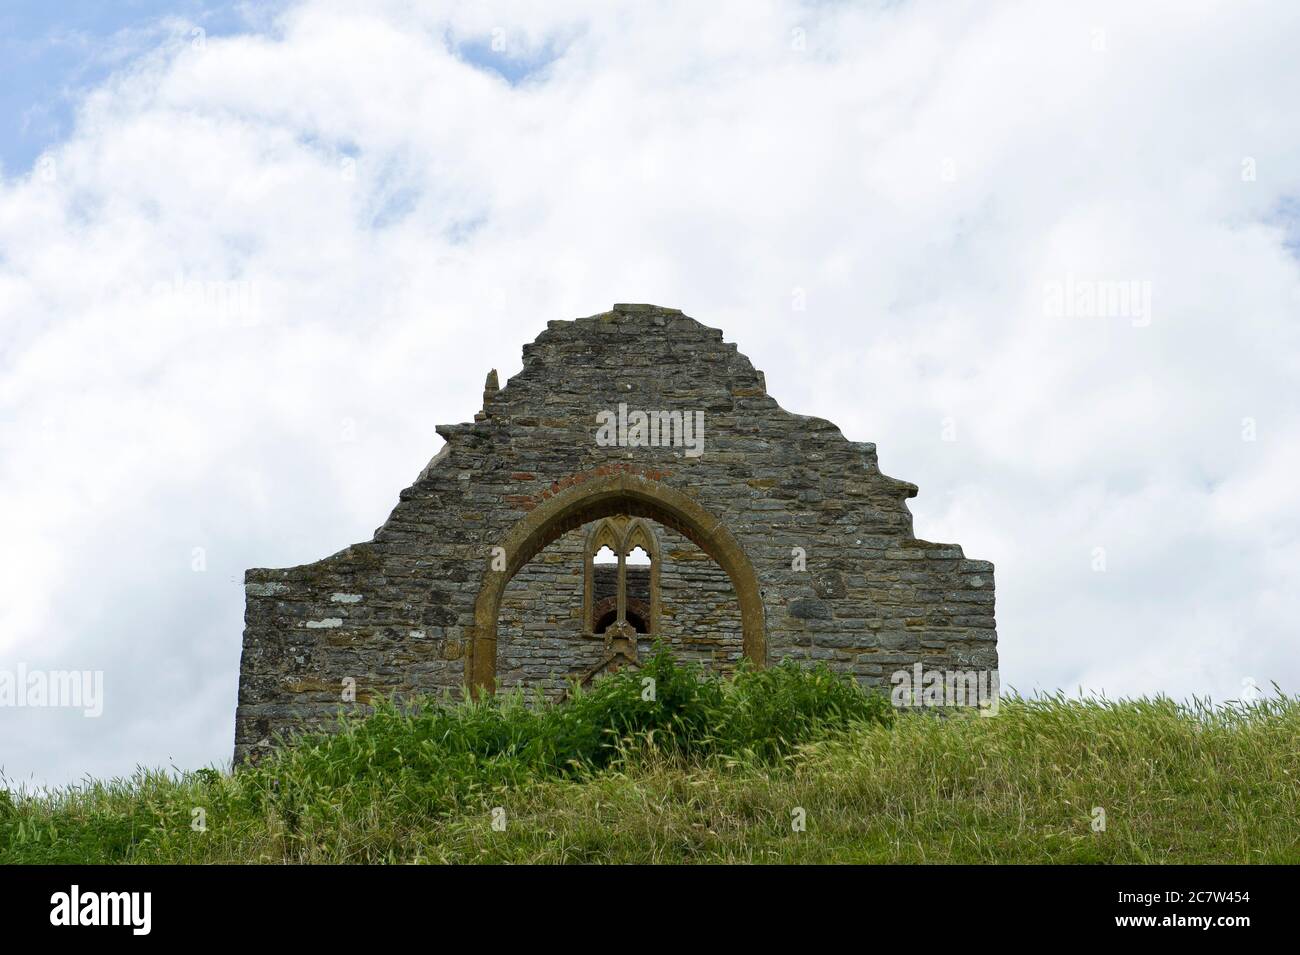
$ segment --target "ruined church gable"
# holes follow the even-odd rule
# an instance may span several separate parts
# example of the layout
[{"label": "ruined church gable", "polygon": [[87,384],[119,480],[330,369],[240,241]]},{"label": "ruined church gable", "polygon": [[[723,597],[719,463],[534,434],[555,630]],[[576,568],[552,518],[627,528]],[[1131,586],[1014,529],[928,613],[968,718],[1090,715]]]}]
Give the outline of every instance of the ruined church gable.
[{"label": "ruined church gable", "polygon": [[[524,351],[523,369],[500,388],[491,374],[475,421],[437,427],[447,444],[406,491],[373,540],[313,564],[282,570],[250,570],[235,750],[242,758],[276,730],[318,724],[339,706],[339,687],[350,678],[360,699],[376,693],[419,694],[470,686],[534,685],[554,693],[612,653],[582,615],[582,536],[601,520],[640,518],[673,543],[656,562],[660,599],[673,594],[658,629],[677,653],[724,670],[744,656],[761,666],[788,657],[825,663],[869,685],[881,685],[899,667],[996,668],[992,566],[966,557],[958,546],[917,541],[906,502],[917,487],[880,474],[874,444],[848,441],[830,421],[787,413],[767,394],[764,376],[720,333],[673,309],[617,305],[611,312],[574,321],[553,321]],[[634,665],[644,637],[630,621],[618,658]]]}]

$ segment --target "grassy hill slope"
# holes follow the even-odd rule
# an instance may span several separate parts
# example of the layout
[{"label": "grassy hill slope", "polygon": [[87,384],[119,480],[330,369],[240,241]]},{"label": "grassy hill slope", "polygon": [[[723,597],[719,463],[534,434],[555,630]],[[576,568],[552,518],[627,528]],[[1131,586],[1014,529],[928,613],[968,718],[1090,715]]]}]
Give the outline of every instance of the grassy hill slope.
[{"label": "grassy hill slope", "polygon": [[[1121,701],[1004,698],[996,716],[895,712],[884,699],[822,671],[783,666],[723,681],[704,678],[659,653],[642,672],[614,675],[567,705],[526,707],[518,697],[485,703],[430,703],[414,714],[383,705],[369,717],[345,720],[336,734],[304,738],[234,776],[208,769],[180,776],[142,771],[132,778],[35,794],[0,794],[0,862],[1300,862],[1300,700],[1283,696],[1247,707],[1186,706],[1163,698]],[[647,699],[645,676],[654,678],[654,699]]]}]

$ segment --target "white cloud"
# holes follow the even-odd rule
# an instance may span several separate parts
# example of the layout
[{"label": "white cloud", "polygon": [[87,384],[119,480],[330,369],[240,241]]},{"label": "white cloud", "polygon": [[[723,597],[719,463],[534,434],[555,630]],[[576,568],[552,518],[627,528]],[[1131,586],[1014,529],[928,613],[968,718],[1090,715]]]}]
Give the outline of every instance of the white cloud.
[{"label": "white cloud", "polygon": [[[126,67],[85,99],[74,135],[51,150],[54,174],[0,179],[0,515],[9,544],[0,553],[0,654],[31,666],[104,668],[108,698],[101,720],[15,710],[0,725],[8,775],[54,782],[146,764],[198,765],[230,755],[245,567],[299,564],[368,537],[439,444],[432,426],[471,418],[488,367],[510,374],[543,324],[638,300],[681,307],[740,343],[786,408],[835,420],[851,438],[877,441],[885,471],[922,486],[913,506],[918,533],[997,562],[1004,681],[1018,686],[1233,697],[1246,677],[1298,688],[1296,556],[1300,556],[1297,261],[1286,245],[1300,184],[1294,55],[1300,11],[1287,4],[1100,4],[1082,16],[1035,4],[853,7],[742,3],[661,8],[447,4],[433,12],[309,1],[256,35],[211,39],[197,51],[186,33]],[[1047,315],[1043,286],[1067,280],[1149,282],[1152,320]],[[205,548],[207,571],[191,570],[194,547]],[[1106,572],[1090,567],[1097,546],[1106,548]],[[1256,421],[1256,441],[1242,441],[1243,418]]]}]

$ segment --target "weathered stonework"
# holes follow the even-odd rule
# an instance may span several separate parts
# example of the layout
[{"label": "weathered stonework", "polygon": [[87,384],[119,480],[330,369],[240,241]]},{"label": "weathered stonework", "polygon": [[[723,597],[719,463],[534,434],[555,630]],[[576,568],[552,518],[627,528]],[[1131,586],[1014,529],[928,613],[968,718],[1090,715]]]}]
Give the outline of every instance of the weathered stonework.
[{"label": "weathered stonework", "polygon": [[[371,540],[307,566],[246,571],[246,620],[235,737],[236,762],[257,754],[274,732],[321,726],[340,708],[349,678],[361,705],[376,694],[407,695],[522,685],[555,694],[601,657],[602,641],[582,634],[582,539],[595,520],[623,515],[655,523],[661,545],[659,630],[676,652],[727,671],[742,654],[760,666],[788,657],[825,662],[869,685],[888,684],[890,673],[920,662],[928,669],[988,670],[997,666],[992,564],[965,558],[960,547],[916,540],[906,502],[918,489],[879,472],[874,444],[848,441],[830,421],[786,413],[766,392],[764,376],[720,334],[671,308],[619,304],[608,312],[574,321],[554,321],[524,352],[524,369],[499,390],[492,374],[475,422],[437,428],[445,443]],[[623,403],[631,409],[703,412],[702,448],[605,446],[597,440],[602,417]]]},{"label": "weathered stonework", "polygon": [[[583,616],[583,574],[584,540],[591,524],[562,536],[525,565],[506,586],[498,619],[498,687],[540,689],[550,698],[562,697],[572,676],[597,664],[604,644],[585,631]],[[661,558],[657,580],[661,603],[659,625],[653,633],[667,643],[676,657],[724,674],[733,670],[742,657],[740,608],[728,576],[711,558],[681,534],[660,528]]]}]

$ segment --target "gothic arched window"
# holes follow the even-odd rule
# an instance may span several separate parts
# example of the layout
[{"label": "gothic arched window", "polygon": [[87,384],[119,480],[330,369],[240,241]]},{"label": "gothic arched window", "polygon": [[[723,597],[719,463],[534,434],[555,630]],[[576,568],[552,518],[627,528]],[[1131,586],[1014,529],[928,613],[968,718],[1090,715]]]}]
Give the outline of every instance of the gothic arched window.
[{"label": "gothic arched window", "polygon": [[657,634],[659,613],[659,549],[657,537],[652,528],[641,520],[624,517],[610,517],[596,522],[589,532],[584,552],[584,602],[583,625],[586,632],[597,636],[619,621],[625,621],[637,634]]}]

